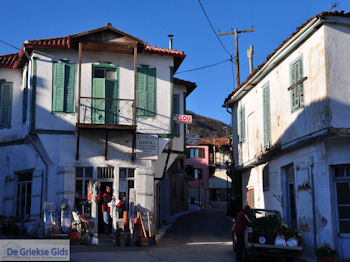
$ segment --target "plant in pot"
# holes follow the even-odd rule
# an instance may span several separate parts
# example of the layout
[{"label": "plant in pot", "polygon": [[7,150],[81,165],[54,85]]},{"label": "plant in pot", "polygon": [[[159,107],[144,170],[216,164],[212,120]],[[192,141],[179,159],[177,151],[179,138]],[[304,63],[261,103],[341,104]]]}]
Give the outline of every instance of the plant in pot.
[{"label": "plant in pot", "polygon": [[335,249],[331,248],[330,244],[329,243],[325,243],[320,247],[316,249],[316,253],[317,259],[318,262],[336,262],[337,260],[337,253]]}]

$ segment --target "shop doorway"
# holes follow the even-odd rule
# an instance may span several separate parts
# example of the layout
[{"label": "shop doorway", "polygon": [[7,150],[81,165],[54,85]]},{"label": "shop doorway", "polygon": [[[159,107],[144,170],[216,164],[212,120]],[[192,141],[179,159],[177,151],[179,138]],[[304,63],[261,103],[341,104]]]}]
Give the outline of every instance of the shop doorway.
[{"label": "shop doorway", "polygon": [[[99,233],[103,233],[104,231],[104,224],[102,208],[103,199],[102,198],[103,194],[106,193],[106,188],[108,185],[111,189],[112,190],[110,195],[113,196],[113,182],[101,182],[101,200],[98,205],[98,231]],[[112,225],[112,223],[109,224]],[[110,231],[111,233],[111,230]]]}]

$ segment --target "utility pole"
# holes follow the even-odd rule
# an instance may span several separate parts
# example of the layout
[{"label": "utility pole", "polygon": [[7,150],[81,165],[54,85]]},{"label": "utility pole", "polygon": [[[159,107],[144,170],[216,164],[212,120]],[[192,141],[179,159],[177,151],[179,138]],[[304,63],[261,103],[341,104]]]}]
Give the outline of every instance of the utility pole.
[{"label": "utility pole", "polygon": [[[231,214],[230,215],[234,217],[236,216],[239,210],[238,208],[243,203],[238,203],[240,199],[241,195],[237,189],[236,190],[237,186],[236,184],[239,180],[235,177],[235,169],[234,158],[232,154],[232,161],[231,166],[229,171],[231,174],[231,192],[230,207],[232,206],[233,207],[234,211],[230,209]],[[239,88],[240,84],[240,80],[239,61],[238,40],[238,34],[252,32],[254,32],[253,25],[250,30],[237,30],[237,28],[235,28],[232,32],[232,27],[230,32],[223,33],[219,33],[218,36],[229,35],[235,35],[235,52],[236,58],[235,56],[236,70],[236,88]]]},{"label": "utility pole", "polygon": [[239,88],[240,84],[240,78],[239,63],[239,59],[238,42],[238,34],[243,33],[254,32],[253,26],[252,29],[248,30],[237,30],[237,28],[235,28],[233,32],[231,28],[231,31],[229,32],[223,33],[219,33],[218,36],[229,35],[235,35],[235,54],[236,72],[236,88]]}]

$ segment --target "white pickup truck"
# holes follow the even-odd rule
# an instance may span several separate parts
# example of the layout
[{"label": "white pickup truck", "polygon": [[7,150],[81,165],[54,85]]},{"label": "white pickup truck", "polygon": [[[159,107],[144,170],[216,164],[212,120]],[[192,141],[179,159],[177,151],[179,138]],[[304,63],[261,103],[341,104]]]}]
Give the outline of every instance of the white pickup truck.
[{"label": "white pickup truck", "polygon": [[[267,241],[267,236],[263,235],[256,237],[254,234],[252,227],[247,227],[245,231],[245,246],[246,250],[245,255],[250,258],[259,257],[259,260],[262,256],[271,257],[278,257],[280,262],[284,260],[293,261],[299,257],[303,248],[300,240],[297,245],[290,246],[286,245],[276,245],[275,242]],[[262,209],[251,209],[251,216],[256,218],[260,218],[266,216],[274,216],[282,221],[279,211],[274,210]],[[235,241],[232,242],[235,243]]]}]

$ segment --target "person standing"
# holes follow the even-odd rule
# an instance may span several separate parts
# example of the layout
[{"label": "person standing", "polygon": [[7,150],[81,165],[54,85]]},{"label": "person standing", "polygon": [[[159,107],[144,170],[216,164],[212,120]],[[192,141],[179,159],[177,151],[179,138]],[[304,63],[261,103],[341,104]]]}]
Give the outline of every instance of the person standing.
[{"label": "person standing", "polygon": [[111,188],[108,186],[106,186],[106,192],[102,195],[102,199],[103,203],[102,204],[102,208],[104,223],[104,233],[111,233],[111,223],[110,208],[108,205],[114,197],[111,196]]},{"label": "person standing", "polygon": [[250,219],[248,217],[248,213],[249,215],[251,209],[249,205],[246,205],[243,210],[240,211],[237,215],[236,221],[234,229],[234,233],[235,233],[237,237],[236,252],[236,260],[241,262],[242,258],[242,257],[245,247],[244,235],[246,226],[250,225],[251,223]]}]

